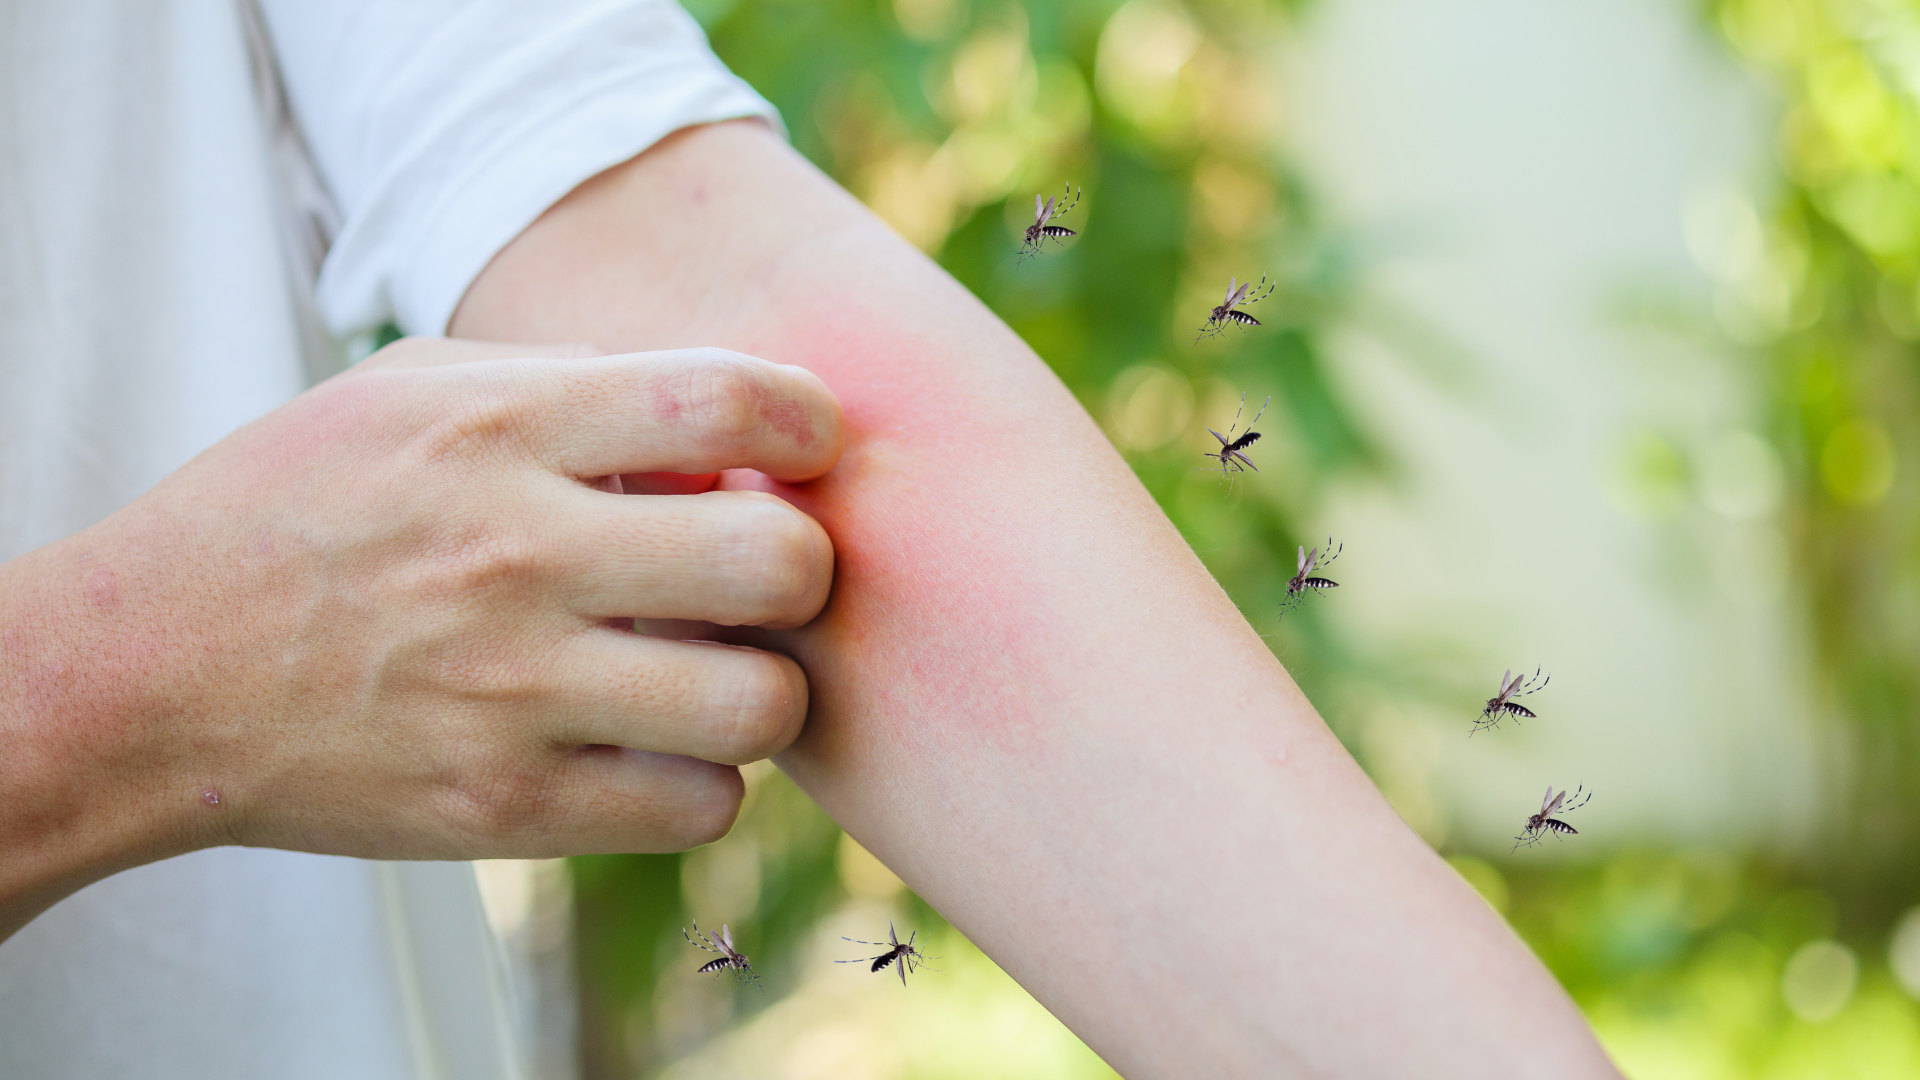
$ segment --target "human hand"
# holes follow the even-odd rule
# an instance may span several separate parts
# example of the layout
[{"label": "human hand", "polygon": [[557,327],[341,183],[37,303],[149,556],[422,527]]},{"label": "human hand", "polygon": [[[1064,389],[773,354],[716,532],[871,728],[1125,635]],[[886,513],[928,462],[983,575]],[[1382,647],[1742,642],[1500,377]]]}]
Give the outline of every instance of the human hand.
[{"label": "human hand", "polygon": [[[807,623],[826,603],[834,558],[824,529],[771,494],[616,495],[596,478],[643,473],[704,474],[745,467],[794,483],[822,475],[840,454],[840,406],[807,371],[712,349],[566,359],[529,359],[535,348],[410,339],[232,435],[102,524],[0,569],[39,605],[15,623],[44,629],[0,669],[0,722],[26,733],[37,768],[0,764],[13,825],[0,825],[0,847],[16,853],[22,827],[89,850],[98,873],[200,847],[231,842],[379,858],[477,858],[677,849],[714,840],[729,828],[743,790],[735,765],[773,755],[796,737],[807,710],[806,679],[792,659],[755,649],[639,636],[617,622],[632,617],[788,628]],[[49,694],[49,673],[82,672],[65,693]]]}]

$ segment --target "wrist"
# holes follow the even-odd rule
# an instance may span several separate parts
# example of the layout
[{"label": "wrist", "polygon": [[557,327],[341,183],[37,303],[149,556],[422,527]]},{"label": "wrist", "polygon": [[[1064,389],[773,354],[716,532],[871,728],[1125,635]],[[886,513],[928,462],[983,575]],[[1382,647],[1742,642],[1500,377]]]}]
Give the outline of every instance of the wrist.
[{"label": "wrist", "polygon": [[166,762],[138,765],[140,734],[162,728],[168,721],[138,671],[154,672],[156,657],[129,662],[145,632],[118,610],[121,590],[115,567],[92,557],[85,540],[99,535],[92,530],[0,565],[0,809],[0,941],[64,896],[115,872],[192,849],[180,799],[167,797]]}]

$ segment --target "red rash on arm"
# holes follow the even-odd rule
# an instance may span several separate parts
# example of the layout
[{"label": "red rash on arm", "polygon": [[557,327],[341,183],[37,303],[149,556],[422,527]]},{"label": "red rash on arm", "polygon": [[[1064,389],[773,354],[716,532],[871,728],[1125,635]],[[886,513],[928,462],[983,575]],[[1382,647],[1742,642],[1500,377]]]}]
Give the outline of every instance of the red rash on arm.
[{"label": "red rash on arm", "polygon": [[731,123],[685,132],[578,188],[499,255],[468,293],[450,331],[498,341],[591,340],[610,350],[720,346],[811,369],[840,397],[846,423],[844,455],[824,478],[792,487],[729,474],[728,481],[773,489],[819,520],[836,545],[835,590],[824,614],[796,632],[744,634],[801,661],[812,700],[806,730],[778,762],[816,801],[1127,1077],[1614,1077],[1566,996],[1483,902],[1387,806],[1069,392],[1033,353],[980,303],[757,125]]}]

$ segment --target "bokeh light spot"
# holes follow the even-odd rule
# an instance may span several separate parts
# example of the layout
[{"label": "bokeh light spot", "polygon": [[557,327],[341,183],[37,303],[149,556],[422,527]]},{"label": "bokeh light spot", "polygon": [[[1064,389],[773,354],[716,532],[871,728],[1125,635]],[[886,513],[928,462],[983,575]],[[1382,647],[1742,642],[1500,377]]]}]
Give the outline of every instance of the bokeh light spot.
[{"label": "bokeh light spot", "polygon": [[1820,458],[1821,477],[1827,490],[1836,501],[1860,505],[1870,505],[1879,502],[1892,487],[1895,474],[1895,455],[1891,440],[1885,429],[1876,421],[1868,418],[1855,418],[1839,424],[1826,439]]},{"label": "bokeh light spot", "polygon": [[1798,950],[1787,963],[1782,976],[1782,994],[1789,1008],[1802,1020],[1815,1023],[1830,1019],[1844,1009],[1854,992],[1858,975],[1857,961],[1850,950],[1836,942],[1824,939],[1807,943]]},{"label": "bokeh light spot", "polygon": [[[1194,417],[1195,396],[1191,384],[1177,372],[1157,365],[1143,364],[1128,368],[1115,377],[1109,392],[1110,436],[1123,450],[1150,451],[1164,446],[1185,431]],[[1251,419],[1251,411],[1241,421]]]},{"label": "bokeh light spot", "polygon": [[1891,938],[1889,949],[1889,965],[1897,979],[1910,996],[1920,999],[1920,906],[1908,910],[1898,922]]}]

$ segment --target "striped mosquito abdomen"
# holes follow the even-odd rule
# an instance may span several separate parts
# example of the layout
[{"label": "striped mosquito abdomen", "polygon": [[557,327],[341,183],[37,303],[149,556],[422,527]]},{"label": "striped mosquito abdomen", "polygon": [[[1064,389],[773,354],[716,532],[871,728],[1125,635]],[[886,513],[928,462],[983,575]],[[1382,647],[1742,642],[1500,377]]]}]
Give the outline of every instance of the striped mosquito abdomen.
[{"label": "striped mosquito abdomen", "polygon": [[1539,811],[1529,817],[1521,834],[1515,838],[1514,850],[1521,846],[1533,846],[1539,843],[1543,835],[1548,832],[1564,835],[1578,835],[1578,830],[1553,815],[1569,813],[1578,809],[1591,799],[1591,793],[1587,793],[1584,798],[1578,797],[1583,788],[1577,790],[1575,801],[1568,802],[1568,792],[1562,790],[1556,793],[1550,784]]},{"label": "striped mosquito abdomen", "polygon": [[1287,583],[1287,597],[1282,609],[1283,613],[1301,602],[1307,593],[1338,587],[1338,583],[1328,578],[1314,575],[1316,568],[1328,565],[1343,551],[1344,545],[1336,548],[1330,536],[1325,547],[1307,549],[1303,546],[1298,549],[1297,572]]},{"label": "striped mosquito abdomen", "polygon": [[1504,716],[1532,719],[1537,717],[1532,710],[1518,703],[1515,698],[1530,695],[1545,687],[1551,680],[1551,674],[1542,677],[1542,671],[1538,666],[1532,675],[1515,676],[1511,668],[1501,676],[1498,694],[1486,701],[1479,719],[1474,722],[1473,734],[1480,730],[1497,728],[1499,720]]},{"label": "striped mosquito abdomen", "polygon": [[695,919],[692,934],[683,927],[683,937],[691,944],[707,952],[719,954],[717,959],[706,962],[697,969],[697,974],[709,974],[731,969],[737,972],[742,981],[752,981],[758,984],[758,977],[753,971],[749,958],[735,947],[729,926],[725,925],[717,932],[710,930],[701,934]]},{"label": "striped mosquito abdomen", "polygon": [[857,944],[885,947],[886,951],[876,956],[849,960],[836,961],[836,963],[849,963],[870,962],[870,973],[877,973],[898,961],[896,971],[904,988],[907,974],[925,962],[927,958],[915,946],[917,931],[911,934],[907,942],[900,942],[890,922],[888,942],[879,942],[848,938],[842,939]]},{"label": "striped mosquito abdomen", "polygon": [[1064,194],[1057,203],[1053,198],[1036,195],[1034,221],[1024,230],[1019,261],[1040,253],[1047,239],[1062,239],[1077,235],[1072,229],[1050,224],[1051,220],[1063,215],[1076,206],[1081,193],[1068,184],[1067,191],[1073,196],[1070,202]]},{"label": "striped mosquito abdomen", "polygon": [[1219,443],[1219,450],[1205,455],[1220,462],[1219,472],[1224,480],[1230,473],[1250,470],[1259,471],[1243,451],[1262,436],[1259,432],[1252,430],[1259,422],[1271,400],[1270,395],[1245,432],[1235,435],[1239,420],[1244,411],[1245,393],[1243,392],[1234,420],[1225,436],[1210,428],[1206,428]]},{"label": "striped mosquito abdomen", "polygon": [[1236,309],[1243,305],[1255,303],[1269,295],[1275,286],[1266,284],[1264,274],[1259,282],[1266,288],[1260,290],[1253,282],[1239,283],[1237,278],[1231,278],[1228,290],[1222,303],[1211,309],[1208,318],[1199,333],[1197,340],[1222,331],[1227,323],[1231,322],[1246,327],[1261,325],[1258,320],[1245,312]]}]

